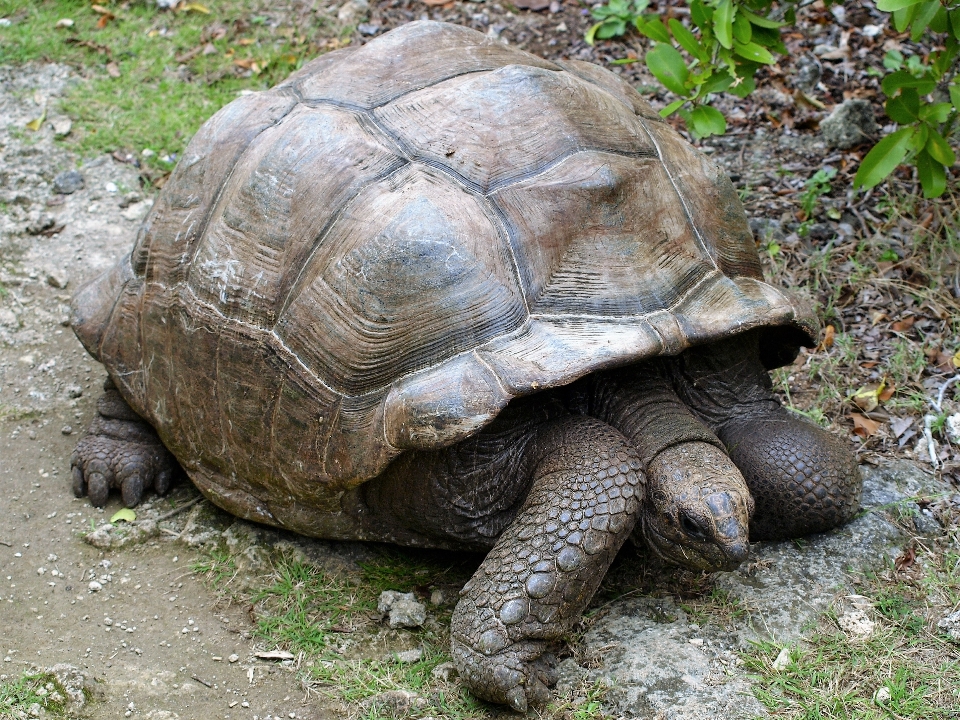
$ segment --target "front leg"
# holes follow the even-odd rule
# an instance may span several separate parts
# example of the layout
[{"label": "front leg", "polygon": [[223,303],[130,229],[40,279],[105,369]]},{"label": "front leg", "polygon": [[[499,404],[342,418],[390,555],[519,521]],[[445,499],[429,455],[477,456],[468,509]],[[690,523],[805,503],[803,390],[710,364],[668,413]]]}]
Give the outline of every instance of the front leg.
[{"label": "front leg", "polygon": [[530,703],[542,703],[549,699],[548,685],[554,684],[553,671],[545,653],[561,638],[586,608],[616,554],[636,524],[643,498],[643,478],[639,456],[622,434],[600,421],[583,417],[564,419],[546,424],[527,448],[533,479],[528,496],[515,521],[505,530],[463,592],[452,619],[452,652],[459,671],[475,694],[492,702],[505,703],[522,713]]},{"label": "front leg", "polygon": [[79,442],[71,458],[73,490],[76,497],[89,496],[91,504],[97,507],[105,506],[111,489],[119,489],[124,503],[127,507],[137,506],[146,490],[153,488],[160,496],[166,493],[172,482],[176,463],[161,442],[153,428],[134,412],[124,400],[111,380],[107,379],[104,385],[104,395],[98,400],[98,413]]}]

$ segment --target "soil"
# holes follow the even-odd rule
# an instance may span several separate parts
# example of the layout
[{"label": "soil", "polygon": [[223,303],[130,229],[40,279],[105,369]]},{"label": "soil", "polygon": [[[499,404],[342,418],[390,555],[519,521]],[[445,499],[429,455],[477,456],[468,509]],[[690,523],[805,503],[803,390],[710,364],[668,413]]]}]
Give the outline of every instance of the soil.
[{"label": "soil", "polygon": [[[54,177],[77,163],[54,142],[53,121],[31,135],[22,129],[46,104],[52,108],[66,84],[77,80],[69,68],[46,65],[0,70],[0,115],[8,120],[0,130],[0,167],[4,176],[0,281],[5,289],[0,306],[0,528],[0,676],[14,677],[32,666],[74,665],[94,680],[101,700],[91,706],[92,718],[321,718],[322,711],[305,703],[295,666],[256,660],[249,620],[239,608],[218,609],[216,593],[199,582],[189,568],[197,553],[167,535],[119,553],[105,553],[80,539],[122,507],[115,497],[103,511],[73,497],[69,483],[71,451],[93,414],[105,372],[86,354],[67,325],[69,293],[107,267],[128,248],[150,201],[140,197],[136,170],[105,155],[80,164],[85,188],[65,196],[53,192]],[[141,515],[182,505],[195,496],[195,490],[184,484],[169,497],[137,509]]]},{"label": "soil", "polygon": [[[54,190],[56,175],[79,165],[54,138],[69,121],[56,113],[56,101],[68,83],[81,81],[72,68],[46,64],[0,70],[0,243],[0,583],[0,681],[31,667],[70,663],[95,680],[100,700],[87,708],[93,718],[318,718],[339,716],[343,709],[307,701],[294,661],[260,660],[249,617],[240,607],[221,608],[216,591],[199,582],[189,566],[199,556],[170,530],[119,551],[97,549],[80,538],[109,519],[121,506],[115,495],[106,509],[96,510],[70,493],[70,456],[80,433],[93,415],[104,373],[67,328],[69,296],[85,281],[105,269],[128,248],[152,200],[141,188],[137,168],[108,155],[79,160],[85,187],[68,195]],[[791,166],[802,180],[806,169],[832,163],[848,174],[857,166],[849,153],[830,150],[814,133],[804,132],[826,114],[796,101],[789,83],[774,76],[762,111],[752,104],[730,105],[731,134],[703,145],[747,191],[747,209],[768,216],[786,254],[809,252],[809,242],[796,235],[796,196],[803,185],[776,171]],[[581,39],[591,20],[587,9],[558,2],[542,13],[517,12],[496,3],[456,2],[438,9],[407,2],[382,2],[367,11],[360,7],[354,42],[363,42],[397,24],[425,16],[468,25],[545,56],[603,61],[635,55],[642,45],[632,40],[589,47]],[[157,515],[185,505],[196,496],[192,488],[182,484],[167,499],[152,499],[136,512]],[[867,209],[842,216],[828,231],[842,240],[871,217]],[[908,446],[881,430],[870,451],[910,456]],[[637,87],[651,88],[654,81],[638,62],[617,69]],[[822,26],[806,41],[832,47],[839,33]],[[849,310],[849,328],[869,331],[876,325],[855,312],[856,302]],[[776,134],[751,125],[761,115],[784,129]],[[35,133],[24,127],[47,108],[49,120]],[[829,104],[843,100],[847,92],[831,85],[825,98]],[[825,80],[842,74],[827,62]],[[855,33],[850,46],[854,52],[864,40]]]}]

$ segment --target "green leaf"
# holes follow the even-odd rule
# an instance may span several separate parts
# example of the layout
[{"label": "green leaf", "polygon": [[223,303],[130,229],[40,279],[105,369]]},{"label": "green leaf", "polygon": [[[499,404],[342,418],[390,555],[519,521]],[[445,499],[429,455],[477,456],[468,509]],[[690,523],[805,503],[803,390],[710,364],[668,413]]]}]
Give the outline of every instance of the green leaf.
[{"label": "green leaf", "polygon": [[952,84],[949,88],[949,94],[953,105],[955,109],[960,109],[960,85],[956,84]]},{"label": "green leaf", "polygon": [[740,6],[738,9],[738,13],[743,15],[752,24],[757,27],[772,29],[777,29],[785,26],[788,23],[777,21],[757,15]]},{"label": "green leaf", "polygon": [[933,32],[940,33],[945,33],[949,31],[950,25],[946,10],[941,6],[930,23],[930,28]]},{"label": "green leaf", "polygon": [[118,522],[134,522],[136,519],[136,514],[132,509],[124,508],[115,513],[110,519],[110,523],[114,524]]},{"label": "green leaf", "polygon": [[854,178],[854,187],[872,188],[888,176],[901,162],[906,154],[910,140],[915,132],[913,128],[901,128],[882,139],[872,148],[864,158]]},{"label": "green leaf", "polygon": [[918,4],[924,0],[878,0],[876,4],[877,9],[886,12],[892,12],[914,5]]},{"label": "green leaf", "polygon": [[917,42],[929,25],[931,21],[941,7],[940,0],[928,0],[921,5],[917,14],[911,26],[911,37],[912,41]]},{"label": "green leaf", "polygon": [[743,44],[735,41],[734,46],[734,52],[738,55],[749,60],[763,64],[774,64],[775,60],[771,53],[765,48],[755,43],[749,43]]},{"label": "green leaf", "polygon": [[956,156],[949,144],[934,128],[928,128],[929,135],[925,147],[925,152],[930,155],[933,159],[945,166],[950,167],[956,162]]},{"label": "green leaf", "polygon": [[647,66],[657,79],[668,89],[678,95],[685,96],[689,93],[685,85],[689,73],[681,55],[673,46],[665,43],[659,43],[646,53],[645,59]]},{"label": "green leaf", "polygon": [[713,93],[722,92],[728,89],[735,79],[729,74],[725,72],[720,72],[713,75],[708,79],[704,83],[700,88],[698,93],[698,97],[702,97],[708,94]]},{"label": "green leaf", "polygon": [[882,62],[885,69],[892,71],[898,71],[902,69],[904,61],[904,57],[900,51],[895,49],[890,49],[885,55]]},{"label": "green leaf", "polygon": [[595,37],[602,39],[607,39],[625,34],[626,29],[626,25],[624,21],[620,19],[609,19],[601,23]]},{"label": "green leaf", "polygon": [[671,40],[669,32],[658,17],[645,18],[637,17],[634,24],[639,32],[644,35],[657,42],[666,43],[670,43]]},{"label": "green leaf", "polygon": [[665,118],[668,117],[679,110],[687,101],[685,99],[681,99],[669,104],[660,111],[660,116]]},{"label": "green leaf", "polygon": [[904,88],[915,88],[919,95],[926,95],[933,91],[935,87],[935,81],[926,77],[917,78],[909,72],[904,70],[900,70],[886,76],[881,83],[882,90],[888,97],[895,95],[897,90]]},{"label": "green leaf", "polygon": [[944,165],[923,150],[916,156],[916,164],[919,177],[925,198],[934,198],[942,195],[946,187],[946,175]]},{"label": "green leaf", "polygon": [[736,41],[745,44],[750,42],[752,38],[752,27],[750,23],[743,15],[738,12],[734,19],[733,26],[733,34]]},{"label": "green leaf", "polygon": [[594,45],[596,33],[603,24],[603,22],[598,22],[589,28],[585,35],[585,42],[589,45]]},{"label": "green leaf", "polygon": [[922,119],[937,123],[942,123],[946,122],[953,107],[952,103],[943,103],[925,104],[920,107],[919,116]]},{"label": "green leaf", "polygon": [[713,10],[705,5],[701,0],[691,0],[690,5],[691,19],[694,24],[703,31],[710,26],[713,14]]},{"label": "green leaf", "polygon": [[705,62],[709,60],[709,52],[701,44],[694,34],[680,22],[672,17],[668,22],[669,28],[677,42],[684,49],[692,56],[700,60]]},{"label": "green leaf", "polygon": [[718,41],[725,48],[729,49],[733,48],[732,32],[733,18],[735,10],[732,0],[720,0],[715,10],[713,20],[714,31]]},{"label": "green leaf", "polygon": [[902,124],[909,124],[914,122],[919,118],[920,101],[916,89],[912,88],[904,88],[898,96],[890,98],[886,101],[885,108],[887,115],[896,122]]},{"label": "green leaf", "polygon": [[693,109],[690,114],[688,121],[693,132],[699,137],[705,137],[711,135],[723,135],[726,131],[726,122],[724,116],[717,110],[711,106],[701,105]]}]

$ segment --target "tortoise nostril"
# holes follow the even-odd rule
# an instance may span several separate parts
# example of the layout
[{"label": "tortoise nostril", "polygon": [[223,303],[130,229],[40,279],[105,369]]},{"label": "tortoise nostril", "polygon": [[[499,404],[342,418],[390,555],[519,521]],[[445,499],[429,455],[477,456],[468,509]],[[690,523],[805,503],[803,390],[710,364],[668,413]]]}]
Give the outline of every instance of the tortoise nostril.
[{"label": "tortoise nostril", "polygon": [[690,537],[697,540],[707,540],[707,535],[698,521],[686,512],[681,511],[679,516],[681,529]]}]

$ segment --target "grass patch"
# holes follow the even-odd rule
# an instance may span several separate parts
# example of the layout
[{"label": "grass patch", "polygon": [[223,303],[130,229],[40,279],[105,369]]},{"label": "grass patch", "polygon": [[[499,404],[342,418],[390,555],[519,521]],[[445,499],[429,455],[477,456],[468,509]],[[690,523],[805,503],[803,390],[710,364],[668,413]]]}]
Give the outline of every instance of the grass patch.
[{"label": "grass patch", "polygon": [[[207,551],[191,568],[220,593],[222,603],[245,607],[253,623],[253,634],[269,649],[285,649],[296,655],[306,688],[351,717],[367,720],[392,717],[454,719],[499,717],[502,711],[476,699],[455,677],[434,670],[451,661],[449,626],[458,591],[477,568],[478,556],[378,547],[376,557],[359,564],[354,572],[330,573],[290,546],[270,549],[257,545],[250,548],[220,546]],[[428,620],[422,628],[389,630],[377,614],[377,601],[384,590],[412,592],[428,606]],[[546,720],[602,720],[600,705],[605,688],[599,685],[585,685],[537,712]],[[422,656],[414,662],[400,662],[396,653],[419,648]],[[255,573],[245,563],[256,556]],[[432,594],[439,604],[428,601]]]},{"label": "grass patch", "polygon": [[800,643],[789,649],[789,661],[772,665],[783,649],[770,642],[759,642],[743,658],[748,669],[754,673],[754,694],[776,717],[809,720],[908,718],[918,720],[943,720],[960,717],[960,645],[940,630],[936,623],[960,605],[960,557],[955,534],[938,547],[908,547],[897,563],[880,573],[862,577],[858,590],[866,602],[865,616],[874,624],[872,632],[865,636],[852,632],[845,623],[841,605],[823,616],[817,628]]},{"label": "grass patch", "polygon": [[[324,15],[311,12],[297,14],[257,0],[238,0],[228,3],[190,4],[210,11],[160,11],[153,1],[120,2],[105,0],[98,5],[110,13],[96,12],[86,0],[0,0],[0,15],[9,18],[11,25],[0,29],[0,64],[17,65],[32,61],[59,62],[75,66],[87,80],[69,88],[59,107],[74,120],[74,130],[65,142],[81,156],[123,150],[132,152],[143,163],[147,176],[157,178],[168,172],[202,122],[245,90],[263,90],[277,83],[306,61],[339,44],[338,31]],[[62,20],[72,21],[73,25],[57,27]]]},{"label": "grass patch", "polygon": [[0,676],[0,718],[28,717],[31,707],[38,706],[48,713],[48,717],[66,717],[66,699],[63,689],[51,673],[25,673],[16,678],[8,679],[6,675]]}]

